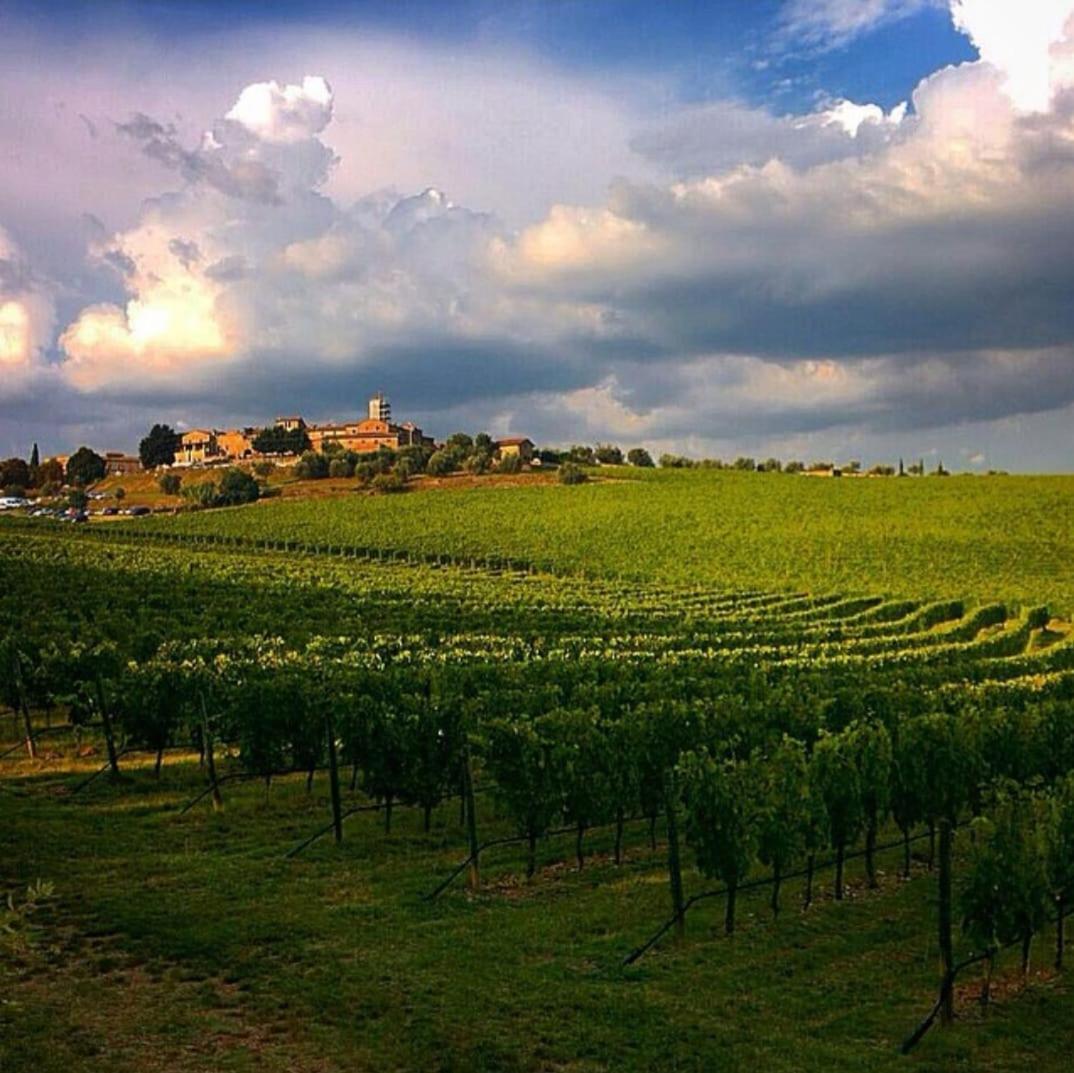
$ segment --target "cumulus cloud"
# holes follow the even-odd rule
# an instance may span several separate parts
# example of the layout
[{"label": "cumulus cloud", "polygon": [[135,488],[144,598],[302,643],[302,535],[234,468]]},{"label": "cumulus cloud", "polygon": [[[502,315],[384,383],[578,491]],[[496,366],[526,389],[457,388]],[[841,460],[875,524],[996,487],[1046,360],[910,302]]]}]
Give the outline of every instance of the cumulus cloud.
[{"label": "cumulus cloud", "polygon": [[30,374],[39,368],[42,350],[48,343],[53,323],[54,311],[52,298],[32,272],[21,251],[7,234],[0,228],[0,394],[11,394],[24,387]]},{"label": "cumulus cloud", "polygon": [[240,124],[261,140],[269,143],[292,144],[311,138],[321,133],[332,119],[333,96],[327,81],[322,77],[306,76],[300,85],[281,85],[275,81],[256,83],[244,88],[226,118]]},{"label": "cumulus cloud", "polygon": [[1048,108],[1055,93],[1074,83],[1074,72],[1070,66],[1070,36],[1073,31],[1074,4],[1067,0],[1022,0],[1016,5],[1000,0],[951,0],[951,11],[955,26],[967,35],[979,52],[981,59],[1003,73],[1005,91],[1021,111],[1043,111]]}]

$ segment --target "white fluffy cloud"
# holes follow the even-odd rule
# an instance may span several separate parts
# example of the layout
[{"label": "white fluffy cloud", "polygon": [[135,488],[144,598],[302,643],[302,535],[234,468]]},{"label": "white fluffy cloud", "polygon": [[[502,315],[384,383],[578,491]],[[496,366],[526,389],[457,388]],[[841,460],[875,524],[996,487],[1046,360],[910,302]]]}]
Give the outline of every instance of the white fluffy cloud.
[{"label": "white fluffy cloud", "polygon": [[33,275],[21,252],[10,237],[0,228],[0,394],[10,393],[23,386],[28,375],[39,367],[42,348],[48,345],[52,329],[54,312],[51,298]]},{"label": "white fluffy cloud", "polygon": [[306,76],[300,85],[281,85],[275,81],[256,83],[244,88],[226,118],[239,123],[257,137],[267,142],[289,144],[302,141],[320,134],[332,118],[333,96],[326,80],[318,76]]},{"label": "white fluffy cloud", "polygon": [[1073,84],[1068,37],[1073,30],[1074,3],[1067,0],[951,0],[951,11],[955,25],[971,39],[983,61],[992,65],[1003,74],[1005,91],[1021,111],[1043,111],[1048,108],[1055,93]]}]

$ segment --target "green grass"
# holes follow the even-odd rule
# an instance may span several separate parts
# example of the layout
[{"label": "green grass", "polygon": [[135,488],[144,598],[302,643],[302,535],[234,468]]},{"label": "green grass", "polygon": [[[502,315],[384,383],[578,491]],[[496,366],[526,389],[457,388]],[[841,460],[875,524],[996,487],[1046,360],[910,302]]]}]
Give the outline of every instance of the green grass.
[{"label": "green grass", "polygon": [[1074,477],[965,477],[910,479],[824,479],[785,475],[702,471],[615,472],[584,486],[537,485],[424,491],[391,497],[350,496],[310,501],[269,501],[246,508],[131,523],[181,533],[215,533],[260,538],[401,549],[466,556],[504,555],[570,572],[608,574],[673,584],[704,584],[730,589],[872,592],[931,598],[948,596],[1025,603],[1050,602],[1062,613],[1074,610]]},{"label": "green grass", "polygon": [[[419,897],[464,851],[453,807],[440,809],[431,836],[422,835],[416,813],[401,812],[388,839],[372,816],[349,819],[343,847],[320,843],[296,861],[283,860],[284,849],[325,819],[324,782],[307,798],[298,779],[276,785],[267,804],[259,786],[232,790],[223,816],[202,808],[181,819],[174,808],[200,781],[194,764],[174,760],[158,786],[146,771],[119,788],[105,785],[69,801],[45,791],[64,771],[86,763],[61,758],[13,765],[33,798],[0,797],[0,849],[8,882],[52,878],[58,901],[40,914],[43,934],[36,961],[5,978],[0,1068],[72,1072],[95,1069],[107,1053],[111,1069],[249,1069],[337,1070],[754,1070],[967,1069],[1000,1071],[1065,1069],[1074,999],[1065,987],[1042,977],[983,1019],[968,1000],[955,1030],[930,1035],[910,1062],[896,1048],[931,1003],[937,974],[930,878],[923,870],[909,884],[893,878],[897,857],[888,857],[882,890],[837,905],[826,898],[802,914],[796,885],[787,885],[784,915],[772,925],[762,895],[743,899],[740,932],[731,940],[719,936],[720,903],[693,913],[685,945],[665,944],[632,968],[620,960],[668,911],[661,854],[651,855],[642,829],[635,830],[624,868],[594,859],[583,872],[553,863],[570,855],[569,839],[543,847],[545,868],[532,888],[514,878],[521,860],[509,849],[487,862],[488,893],[473,899],[457,889],[431,905]],[[47,949],[66,926],[84,937],[68,948]],[[591,848],[607,850],[606,838],[594,833]],[[1041,939],[1034,960],[1047,956]]]}]

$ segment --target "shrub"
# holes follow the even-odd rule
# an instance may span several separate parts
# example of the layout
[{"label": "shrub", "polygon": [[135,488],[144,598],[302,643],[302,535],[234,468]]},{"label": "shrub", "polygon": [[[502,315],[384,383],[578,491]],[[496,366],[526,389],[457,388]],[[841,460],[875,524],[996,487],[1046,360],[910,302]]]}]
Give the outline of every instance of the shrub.
[{"label": "shrub", "polygon": [[518,474],[522,469],[522,462],[521,457],[517,454],[507,454],[502,457],[497,466],[497,471],[502,474]]},{"label": "shrub", "polygon": [[294,470],[296,476],[300,479],[321,479],[328,476],[329,466],[328,459],[322,454],[312,451],[306,451],[302,455]]},{"label": "shrub", "polygon": [[464,464],[464,469],[468,472],[474,474],[483,474],[487,472],[491,463],[491,458],[489,454],[483,451],[475,450],[466,460]]},{"label": "shrub", "polygon": [[1026,613],[1026,618],[1027,624],[1030,629],[1042,629],[1047,627],[1051,619],[1051,615],[1047,606],[1036,606],[1029,609]]},{"label": "shrub", "polygon": [[426,465],[426,472],[432,476],[441,476],[449,474],[457,468],[453,455],[444,448],[433,453]]},{"label": "shrub", "polygon": [[258,477],[263,479],[267,478],[275,472],[275,464],[267,460],[263,460],[254,463],[252,467],[253,473]]},{"label": "shrub", "polygon": [[256,501],[260,495],[260,490],[257,482],[252,475],[237,467],[226,469],[221,479],[218,493],[216,497],[216,505],[224,506],[237,505]]},{"label": "shrub", "polygon": [[377,475],[377,470],[374,464],[370,462],[362,462],[355,465],[354,475],[357,479],[360,485],[368,485]]},{"label": "shrub", "polygon": [[633,448],[628,451],[626,458],[629,464],[636,467],[643,468],[651,468],[655,466],[652,458],[648,451],[643,448]]},{"label": "shrub", "polygon": [[158,485],[161,491],[165,494],[173,496],[179,494],[182,483],[181,475],[172,473],[166,473],[159,478]]},{"label": "shrub", "polygon": [[181,494],[184,499],[196,506],[201,507],[213,506],[217,492],[215,482],[208,481],[195,484],[182,486]]},{"label": "shrub", "polygon": [[371,482],[371,487],[373,491],[379,494],[388,494],[401,492],[405,490],[405,481],[397,474],[393,472],[377,474]]},{"label": "shrub", "polygon": [[328,475],[333,478],[351,478],[354,474],[354,464],[345,457],[334,457],[328,465]]},{"label": "shrub", "polygon": [[584,469],[572,462],[567,462],[560,466],[558,475],[559,483],[566,485],[576,485],[584,483],[588,480],[588,476]]}]

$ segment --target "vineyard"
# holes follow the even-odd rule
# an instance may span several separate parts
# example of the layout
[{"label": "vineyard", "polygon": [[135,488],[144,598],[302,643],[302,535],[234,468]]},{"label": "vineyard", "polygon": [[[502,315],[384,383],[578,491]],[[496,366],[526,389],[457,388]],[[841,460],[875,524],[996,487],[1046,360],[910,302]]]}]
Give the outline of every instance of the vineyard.
[{"label": "vineyard", "polygon": [[[1064,1068],[1071,1040],[1063,924],[1074,890],[1074,660],[1065,479],[886,482],[663,474],[575,489],[550,486],[371,499],[287,503],[70,530],[11,520],[0,526],[0,696],[3,875],[13,918],[0,1068],[89,1069],[106,1053],[113,1068],[206,1069],[709,1069]],[[619,527],[649,492],[668,526]],[[746,495],[770,481],[751,528],[728,537]],[[55,888],[19,927],[18,898],[38,879]],[[894,494],[921,497],[917,526],[891,524]],[[113,985],[94,999],[95,976]]]},{"label": "vineyard", "polygon": [[559,572],[687,586],[705,584],[725,590],[803,588],[816,592],[876,592],[922,598],[997,599],[1020,605],[1046,601],[1063,612],[1074,612],[1074,577],[1068,565],[1074,555],[1074,476],[959,477],[910,479],[816,479],[793,475],[694,470],[646,471],[610,467],[600,469],[600,479],[573,489],[546,483],[515,488],[472,488],[419,492],[383,499],[354,494],[329,500],[269,500],[245,511],[219,511],[129,523],[165,533],[389,550],[418,556],[447,556],[460,560],[508,559]]}]

